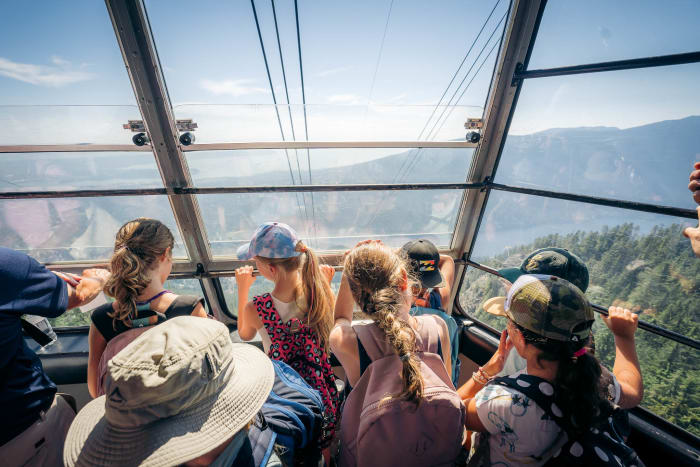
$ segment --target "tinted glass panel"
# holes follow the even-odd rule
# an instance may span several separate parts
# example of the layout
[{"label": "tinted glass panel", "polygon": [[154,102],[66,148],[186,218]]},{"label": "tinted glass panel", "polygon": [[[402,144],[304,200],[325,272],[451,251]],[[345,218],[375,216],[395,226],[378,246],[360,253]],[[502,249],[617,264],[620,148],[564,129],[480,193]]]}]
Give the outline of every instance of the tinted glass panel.
[{"label": "tinted glass panel", "polygon": [[91,261],[108,259],[113,252],[115,236],[118,230],[125,222],[140,217],[157,218],[170,228],[175,238],[174,258],[186,257],[180,234],[175,223],[168,199],[160,196],[145,196],[141,197],[34,199],[0,200],[0,245],[25,252],[39,261],[51,263],[65,261]]},{"label": "tinted glass panel", "polygon": [[0,154],[3,170],[0,176],[0,191],[27,191],[105,189],[145,188],[157,188],[163,185],[152,152],[108,152],[102,153],[74,152],[72,153],[8,153]]},{"label": "tinted glass panel", "polygon": [[695,85],[700,79],[700,63],[662,68],[526,80],[517,106],[496,178],[496,182],[664,205],[693,208],[694,204],[687,190],[688,175],[700,152],[700,100],[688,97],[696,95]]},{"label": "tinted glass panel", "polygon": [[[468,4],[454,0],[436,3],[414,2],[387,2],[299,2],[299,24],[309,140],[360,140],[419,139],[423,126],[428,126],[421,139],[463,138],[465,118],[480,116],[483,109],[454,109],[455,105],[484,106],[508,6],[505,0]],[[187,2],[168,3],[147,1],[149,16],[177,118],[194,118],[199,124],[199,142],[254,140],[280,140],[281,136],[252,8],[249,2],[206,2],[193,10]],[[257,13],[273,86],[286,138],[292,140],[292,124],[297,141],[305,138],[302,86],[294,2],[276,2],[279,47],[271,2],[255,2]],[[187,11],[188,37],[183,41],[180,25],[183,10]],[[472,44],[475,44],[452,83],[450,79]],[[443,107],[434,109],[444,92]],[[284,61],[284,77],[280,58]]]},{"label": "tinted glass panel", "polygon": [[130,119],[141,119],[105,3],[81,0],[67,4],[56,2],[15,2],[11,8],[6,8],[0,20],[0,44],[13,44],[0,50],[0,124],[3,129],[0,139],[0,144],[30,144],[129,143],[131,135],[120,127]]},{"label": "tinted glass panel", "polygon": [[[697,223],[692,220],[572,202],[492,191],[472,257],[496,268],[520,266],[521,261],[533,250],[548,246],[565,247],[581,257],[589,269],[590,279],[587,295],[592,302],[607,307],[615,303],[637,311],[642,319],[700,339],[700,302],[697,292],[700,281],[700,262],[694,257],[688,241],[681,233],[683,227]],[[465,287],[470,288],[470,283],[465,281]]]},{"label": "tinted glass panel", "polygon": [[[483,109],[478,106],[412,105],[306,104],[309,141],[405,141],[428,140],[433,141],[456,140],[465,141],[465,119],[482,117]],[[196,143],[211,143],[261,141],[305,141],[303,105],[269,105],[187,104],[175,106],[176,119],[192,119],[199,125],[195,131]],[[280,120],[276,120],[278,111]]]},{"label": "tinted glass panel", "polygon": [[666,8],[650,1],[621,0],[613,2],[602,0],[594,0],[586,2],[566,1],[548,2],[541,22],[529,69],[553,67],[690,52],[700,50],[700,31],[697,27],[697,19],[700,15],[700,4],[693,0],[676,0]]},{"label": "tinted glass panel", "polygon": [[392,246],[400,246],[409,240],[417,238],[426,238],[441,246],[449,246],[462,194],[460,190],[429,190],[431,191],[377,192],[324,192],[297,194],[285,193],[231,195],[202,195],[198,197],[213,254],[217,256],[234,256],[238,246],[248,242],[255,229],[262,223],[268,221],[284,222],[294,227],[302,238],[312,247],[321,250],[344,250],[367,238],[377,238]]},{"label": "tinted glass panel", "polygon": [[[235,277],[222,277],[220,280],[221,284],[229,311],[238,317],[238,303],[237,286]],[[262,276],[258,275],[250,290],[248,300],[252,300],[253,297],[272,292],[274,288],[274,282],[268,280]],[[331,283],[331,288],[336,295],[340,285],[341,276],[341,272],[337,271],[335,274]]]},{"label": "tinted glass panel", "polygon": [[468,268],[461,286],[459,296],[460,304],[463,310],[481,322],[485,323],[497,330],[502,331],[506,326],[506,320],[502,318],[486,313],[483,308],[483,304],[492,297],[503,296],[507,293],[505,281],[496,276],[474,268]]},{"label": "tinted glass panel", "polygon": [[[461,182],[466,180],[473,153],[472,148],[430,148],[412,149],[390,148],[344,148],[338,149],[288,150],[273,149],[265,150],[201,151],[186,153],[189,166],[195,185],[199,187],[308,184],[311,180],[314,184],[356,184],[401,183]],[[309,176],[309,162],[312,169]]]}]

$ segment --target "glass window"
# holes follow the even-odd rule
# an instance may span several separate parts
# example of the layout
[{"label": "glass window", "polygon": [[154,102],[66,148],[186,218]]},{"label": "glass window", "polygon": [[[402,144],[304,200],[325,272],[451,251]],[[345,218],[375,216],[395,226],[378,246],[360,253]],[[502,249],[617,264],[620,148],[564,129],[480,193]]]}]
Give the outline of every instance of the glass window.
[{"label": "glass window", "polygon": [[[315,184],[352,184],[465,182],[474,150],[470,148],[349,148],[335,149],[284,150],[279,149],[220,151],[200,151],[185,153],[195,186],[200,187],[279,185],[307,184],[311,181]],[[309,158],[312,169],[311,176],[308,170]]]},{"label": "glass window", "polygon": [[13,45],[0,51],[0,125],[4,129],[0,135],[0,144],[44,144],[119,143],[130,144],[132,134],[121,127],[127,120],[141,118],[108,13],[103,3],[86,0],[79,0],[68,5],[55,2],[44,3],[20,2],[7,9],[0,19],[0,43]]},{"label": "glass window", "polygon": [[[454,140],[465,141],[464,124],[468,118],[480,118],[484,110],[481,106],[412,105],[306,104],[309,141],[409,141],[424,140],[437,141]],[[257,105],[243,104],[184,104],[173,107],[177,118],[194,120],[199,126],[195,131],[196,143],[214,143],[260,141],[282,141],[281,122],[285,141],[305,141],[303,105],[277,105],[261,104]],[[276,120],[279,111],[280,121]]]},{"label": "glass window", "polygon": [[693,0],[676,0],[667,8],[650,1],[620,0],[612,2],[604,0],[592,0],[587,2],[565,1],[548,2],[539,29],[529,66],[530,69],[555,67],[690,52],[700,50],[700,31],[697,27],[697,19],[700,15],[700,4]]},{"label": "glass window", "polygon": [[[639,329],[635,336],[636,347],[644,383],[644,396],[640,405],[697,436],[700,435],[700,414],[697,409],[700,396],[700,389],[696,383],[697,377],[697,369],[700,362],[698,351],[690,347]],[[596,355],[606,367],[612,370],[615,356],[614,337],[605,324],[597,318],[593,328],[595,339]],[[694,321],[687,321],[687,326]],[[694,323],[698,322],[696,317]]]},{"label": "glass window", "polygon": [[[220,280],[226,301],[227,306],[229,310],[233,315],[238,316],[238,302],[237,287],[235,277],[222,277]],[[248,299],[252,300],[253,297],[266,293],[272,292],[275,286],[274,282],[268,280],[261,275],[258,275],[250,290]],[[340,271],[336,271],[331,283],[332,292],[337,295],[340,286],[340,282],[342,275]]]},{"label": "glass window", "polygon": [[162,188],[162,181],[152,152],[62,152],[60,153],[6,153],[0,154],[3,170],[0,176],[0,191],[8,192],[23,191],[40,191],[55,190],[60,191],[94,189]]},{"label": "glass window", "polygon": [[51,263],[67,261],[95,261],[108,259],[113,252],[115,237],[118,230],[125,222],[138,217],[148,217],[158,219],[170,228],[175,238],[174,258],[183,258],[187,256],[167,198],[163,196],[135,197],[64,198],[56,199],[21,199],[0,201],[0,244],[26,253],[41,262]]},{"label": "glass window", "polygon": [[291,225],[310,246],[318,250],[344,250],[367,238],[376,238],[391,246],[397,247],[412,239],[426,238],[443,247],[449,245],[463,191],[458,190],[425,190],[427,191],[361,192],[274,193],[265,194],[198,195],[199,202],[212,251],[215,256],[233,256],[240,245],[247,243],[257,227],[265,221],[279,221]]},{"label": "glass window", "polygon": [[534,187],[566,192],[688,208],[695,206],[687,189],[688,175],[700,152],[700,100],[687,97],[696,95],[696,84],[700,78],[700,63],[679,66],[526,80],[517,106],[496,177],[498,183]]},{"label": "glass window", "polygon": [[505,296],[507,292],[504,281],[496,276],[474,268],[469,267],[465,275],[460,288],[459,299],[461,307],[467,314],[501,332],[506,326],[506,320],[502,318],[486,313],[483,309],[483,304],[492,297]]},{"label": "glass window", "polygon": [[[637,311],[641,319],[696,338],[700,338],[700,308],[698,304],[697,288],[700,284],[700,262],[694,257],[688,241],[681,233],[683,228],[693,224],[693,220],[593,205],[503,192],[491,192],[472,256],[477,261],[495,268],[518,267],[526,256],[535,249],[550,246],[566,248],[580,256],[589,269],[590,281],[586,294],[592,302],[604,307],[616,304]],[[477,296],[482,287],[478,281],[473,284],[477,290],[469,291],[473,283],[465,280],[462,293]]]},{"label": "glass window", "polygon": [[[464,123],[467,117],[480,117],[488,89],[509,2],[501,0],[470,4],[454,0],[438,3],[385,1],[299,3],[299,19],[309,140],[403,140],[464,138]],[[281,136],[252,8],[249,2],[205,2],[202,8],[190,9],[186,2],[167,3],[147,1],[149,16],[177,119],[192,118],[199,124],[197,142],[280,140]],[[256,9],[272,82],[286,139],[292,140],[292,124],[297,141],[305,138],[303,101],[294,2],[275,2],[279,39],[278,44],[271,2],[255,2]],[[188,10],[188,36],[184,41],[179,27],[182,9]],[[451,84],[450,79],[472,44],[473,48]],[[223,50],[211,44],[229,44]],[[434,107],[445,92],[440,108]]]}]

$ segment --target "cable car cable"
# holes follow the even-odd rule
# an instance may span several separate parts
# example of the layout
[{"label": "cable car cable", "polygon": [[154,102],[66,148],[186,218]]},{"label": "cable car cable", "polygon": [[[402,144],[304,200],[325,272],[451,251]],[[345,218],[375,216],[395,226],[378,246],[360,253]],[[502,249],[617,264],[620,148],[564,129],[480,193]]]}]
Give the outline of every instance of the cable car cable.
[{"label": "cable car cable", "polygon": [[376,80],[378,69],[381,59],[383,52],[386,37],[390,20],[391,14],[393,7],[394,0],[391,0],[387,15],[386,21],[377,59],[374,70],[369,93],[367,106],[365,111],[365,115],[363,120],[366,121],[367,114],[371,100]]},{"label": "cable car cable", "polygon": [[[300,33],[300,29],[298,9],[298,0],[294,0],[297,40],[301,83],[303,110],[305,135],[306,141],[309,141],[308,134],[308,125],[306,105],[305,90],[303,67]],[[313,192],[310,192],[312,208],[312,226],[314,233],[314,238],[317,238],[317,231],[315,215],[315,205]],[[310,157],[309,149],[307,147],[307,160],[309,180],[309,185],[313,184],[312,179]],[[319,245],[315,245],[317,249]]]},{"label": "cable car cable", "polygon": [[[251,5],[253,13],[260,44],[265,66],[273,101],[276,115],[281,134],[282,140],[286,141],[280,116],[276,97],[268,62],[257,13],[254,0],[251,0]],[[287,160],[290,174],[292,180],[292,184],[296,185],[289,155],[287,150],[285,150]],[[301,207],[297,194],[297,205],[301,215]],[[304,206],[305,210],[306,206]]]}]

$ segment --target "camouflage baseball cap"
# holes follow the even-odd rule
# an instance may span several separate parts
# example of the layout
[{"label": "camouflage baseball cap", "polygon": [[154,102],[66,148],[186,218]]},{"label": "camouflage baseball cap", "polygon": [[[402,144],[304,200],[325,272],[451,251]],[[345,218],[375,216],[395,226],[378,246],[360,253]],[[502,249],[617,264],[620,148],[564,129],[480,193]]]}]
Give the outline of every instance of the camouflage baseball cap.
[{"label": "camouflage baseball cap", "polygon": [[489,300],[483,305],[485,311],[492,314],[507,317],[520,326],[542,336],[553,340],[578,342],[588,338],[594,319],[593,311],[588,301],[580,289],[568,281],[552,275],[523,275],[514,282],[506,297],[496,297]]},{"label": "camouflage baseball cap", "polygon": [[589,283],[589,275],[587,267],[579,257],[566,249],[553,247],[547,247],[535,251],[526,257],[519,268],[508,268],[499,270],[498,273],[513,284],[521,275],[528,274],[541,274],[557,276],[566,280],[577,286],[581,291],[585,292]]},{"label": "camouflage baseball cap", "polygon": [[257,228],[252,237],[250,242],[238,248],[237,253],[238,260],[249,260],[257,256],[268,258],[289,258],[299,256],[301,253],[297,248],[299,240],[298,236],[294,229],[287,224],[275,222],[266,222]]}]

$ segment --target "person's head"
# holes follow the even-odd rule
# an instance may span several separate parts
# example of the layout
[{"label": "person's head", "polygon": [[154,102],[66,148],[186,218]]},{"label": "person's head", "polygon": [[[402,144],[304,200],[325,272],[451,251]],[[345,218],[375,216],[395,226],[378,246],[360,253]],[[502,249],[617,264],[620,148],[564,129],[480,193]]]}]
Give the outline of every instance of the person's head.
[{"label": "person's head", "polygon": [[265,354],[250,344],[232,344],[227,326],[220,322],[188,316],[173,318],[147,331],[134,340],[109,362],[105,380],[105,395],[92,400],[78,413],[67,434],[64,451],[65,465],[178,465],[222,451],[225,444],[234,442],[260,409],[271,391],[274,378],[273,364]]},{"label": "person's head", "polygon": [[391,249],[378,242],[360,245],[349,252],[344,263],[344,275],[347,279],[353,298],[362,311],[368,315],[384,333],[403,363],[402,375],[403,383],[403,392],[398,396],[410,401],[419,402],[423,395],[423,383],[421,378],[419,361],[415,355],[416,347],[415,333],[406,321],[402,318],[402,308],[406,309],[412,301],[411,287],[416,283],[409,274],[405,259]]},{"label": "person's head", "polygon": [[599,391],[600,366],[594,356],[586,351],[594,318],[590,304],[580,289],[568,281],[552,275],[523,275],[514,282],[506,297],[495,297],[484,303],[484,309],[489,313],[508,318],[508,334],[516,350],[532,364],[544,367],[543,361],[556,364],[555,388],[566,413],[570,413],[577,428],[584,430],[599,413],[603,398]]},{"label": "person's head", "polygon": [[405,244],[401,249],[401,253],[407,260],[411,271],[418,281],[419,287],[413,293],[425,291],[426,289],[446,287],[446,283],[439,268],[440,256],[437,248],[431,241],[424,239],[419,239]]},{"label": "person's head", "polygon": [[526,257],[518,268],[507,268],[499,270],[499,274],[513,284],[520,276],[527,274],[535,274],[550,275],[562,278],[576,285],[581,291],[585,292],[589,284],[589,274],[588,269],[584,262],[575,254],[563,248],[551,247],[535,250]]},{"label": "person's head", "polygon": [[138,218],[124,224],[117,232],[113,254],[110,261],[111,277],[107,282],[104,289],[108,295],[116,299],[115,312],[112,317],[126,323],[130,322],[130,314],[135,313],[137,298],[153,281],[159,281],[161,285],[165,282],[172,269],[172,249],[174,245],[173,233],[162,223],[156,219]]},{"label": "person's head", "polygon": [[240,247],[237,252],[238,258],[244,260],[254,259],[259,272],[266,278],[276,283],[282,280],[290,280],[298,284],[296,300],[300,308],[306,311],[308,325],[316,331],[323,347],[327,349],[329,337],[333,322],[334,297],[331,288],[321,271],[319,259],[312,249],[302,242],[293,228],[284,223],[268,222],[258,227],[249,243]]}]

